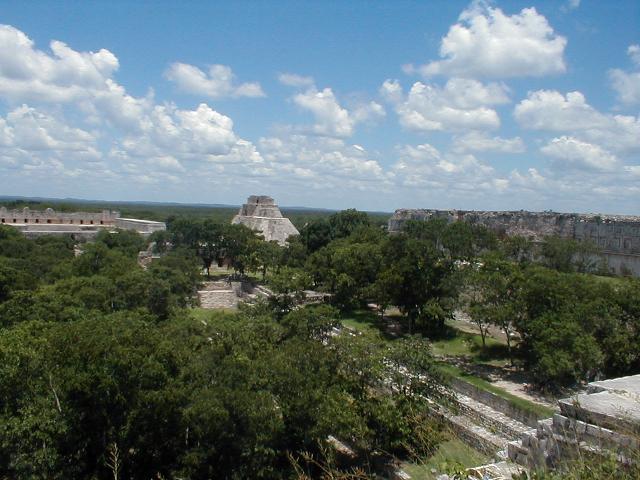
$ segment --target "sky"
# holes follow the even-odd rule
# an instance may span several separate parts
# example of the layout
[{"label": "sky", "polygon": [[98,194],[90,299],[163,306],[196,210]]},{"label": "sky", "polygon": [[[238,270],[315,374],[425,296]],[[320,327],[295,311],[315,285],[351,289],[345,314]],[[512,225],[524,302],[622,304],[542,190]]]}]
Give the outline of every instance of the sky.
[{"label": "sky", "polygon": [[0,1],[0,195],[120,200],[240,204],[251,194],[270,195],[282,206],[389,211],[399,208],[560,211],[640,214],[640,0],[474,1],[238,1],[234,2]]}]

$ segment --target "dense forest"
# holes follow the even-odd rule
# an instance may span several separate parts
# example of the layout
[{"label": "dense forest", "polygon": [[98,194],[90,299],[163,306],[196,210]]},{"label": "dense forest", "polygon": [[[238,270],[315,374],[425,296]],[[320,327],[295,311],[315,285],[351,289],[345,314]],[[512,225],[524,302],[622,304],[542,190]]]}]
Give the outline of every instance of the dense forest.
[{"label": "dense forest", "polygon": [[[362,479],[380,472],[395,458],[421,458],[432,453],[445,436],[442,426],[430,413],[434,402],[448,403],[447,376],[432,353],[431,342],[442,337],[456,311],[465,310],[484,336],[490,326],[504,331],[511,364],[529,374],[538,387],[553,390],[597,378],[640,373],[640,280],[593,275],[599,268],[591,247],[551,237],[538,246],[522,238],[497,238],[491,231],[468,224],[436,221],[410,223],[404,233],[388,235],[381,219],[353,210],[308,217],[285,248],[265,241],[245,227],[206,217],[165,214],[168,228],[146,240],[133,232],[101,232],[94,242],[79,245],[80,255],[74,255],[74,242],[64,236],[27,239],[10,227],[0,227],[0,478],[189,478],[340,478],[340,472]],[[275,295],[232,311],[195,315],[196,289],[218,264],[253,282],[265,282]],[[373,306],[381,316],[391,307],[400,311],[403,335],[391,342],[341,329],[341,319],[350,312]],[[159,257],[146,269],[137,264],[137,253],[150,243]],[[307,288],[331,294],[328,303],[302,306]],[[348,444],[353,454],[346,459],[336,457],[330,438]]]}]

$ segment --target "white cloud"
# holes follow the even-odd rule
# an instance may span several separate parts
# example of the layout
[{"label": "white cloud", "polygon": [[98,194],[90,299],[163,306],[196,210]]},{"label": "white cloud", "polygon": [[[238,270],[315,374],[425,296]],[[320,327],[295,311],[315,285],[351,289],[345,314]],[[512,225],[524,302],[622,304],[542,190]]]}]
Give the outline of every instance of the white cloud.
[{"label": "white cloud", "polygon": [[287,86],[296,87],[311,87],[314,85],[314,81],[313,77],[307,76],[303,76],[295,74],[289,73],[282,73],[278,75],[278,81],[282,84]]},{"label": "white cloud", "polygon": [[435,148],[428,144],[415,145],[405,145],[397,147],[398,161],[391,167],[399,185],[403,187],[419,189],[427,189],[432,193],[436,193],[452,199],[462,193],[473,196],[483,192],[494,192],[503,190],[508,184],[507,180],[499,177],[491,166],[483,163],[471,154],[460,155],[442,154]]},{"label": "white cloud", "polygon": [[106,80],[117,70],[119,65],[116,57],[106,49],[102,49],[97,52],[77,52],[58,40],[50,42],[51,55],[34,48],[34,42],[20,30],[8,25],[0,25],[0,96],[13,102],[33,101],[56,102],[70,102],[90,96],[93,92],[104,89]]},{"label": "white cloud", "polygon": [[196,66],[178,62],[174,62],[165,73],[165,77],[176,84],[181,91],[195,95],[202,95],[214,99],[233,97],[264,97],[265,95],[259,83],[255,82],[238,84],[234,82],[235,76],[229,66],[221,65],[211,65],[206,73]]},{"label": "white cloud", "polygon": [[627,52],[627,53],[632,61],[636,66],[640,66],[640,45],[636,44],[633,44],[628,47]]},{"label": "white cloud", "polygon": [[[619,69],[611,69],[608,73],[609,79],[612,87],[617,94],[618,100],[622,105],[634,105],[640,103],[640,71],[630,72]],[[640,67],[640,45],[635,44],[628,46],[627,53],[636,68]]]},{"label": "white cloud", "polygon": [[64,152],[68,154],[72,152],[83,153],[90,156],[97,156],[98,154],[94,146],[96,139],[95,135],[82,129],[71,127],[64,123],[61,119],[55,118],[26,105],[22,105],[8,113],[5,119],[0,118],[0,146],[6,148],[12,148],[30,152]]},{"label": "white cloud", "polygon": [[507,138],[502,138],[497,136],[491,137],[483,132],[472,131],[464,135],[454,138],[452,150],[456,152],[465,152],[470,151],[487,152],[510,153],[523,153],[526,149],[521,137]]},{"label": "white cloud", "polygon": [[618,160],[615,156],[598,145],[584,142],[572,137],[566,136],[552,139],[549,143],[541,148],[541,152],[547,155],[562,161],[567,166],[581,167],[596,170],[609,171],[618,166]]},{"label": "white cloud", "polygon": [[358,105],[350,111],[340,105],[331,88],[325,88],[320,91],[312,88],[305,92],[297,94],[293,97],[293,102],[300,107],[311,112],[317,121],[310,130],[317,135],[340,137],[348,137],[352,135],[356,124],[382,118],[385,114],[384,108],[375,102]]},{"label": "white cloud", "polygon": [[533,92],[529,92],[528,97],[524,99],[515,107],[514,116],[520,125],[529,129],[558,131],[605,127],[607,123],[607,119],[587,103],[583,94],[577,91],[567,93],[566,97],[557,91],[540,90]]},{"label": "white cloud", "polygon": [[532,92],[515,107],[514,114],[517,121],[523,128],[559,132],[572,132],[573,136],[580,136],[588,140],[602,145],[611,150],[622,154],[640,150],[640,118],[631,116],[603,114],[588,104],[583,94],[579,92],[569,92],[565,96],[556,91],[541,90]]},{"label": "white cloud", "polygon": [[482,2],[473,2],[471,6],[462,12],[457,23],[451,27],[441,43],[440,52],[441,60],[432,62],[418,68],[423,75],[430,76],[439,74],[466,77],[496,77],[500,78],[530,76],[541,76],[550,74],[563,73],[566,69],[563,57],[566,41],[564,37],[556,34],[543,15],[539,14],[535,8],[525,8],[518,14],[506,15],[498,8],[491,7]]},{"label": "white cloud", "polygon": [[640,72],[628,72],[618,69],[613,69],[609,71],[609,78],[613,89],[616,91],[619,102],[626,105],[634,105],[640,103]]},{"label": "white cloud", "polygon": [[379,188],[389,183],[388,175],[377,161],[361,146],[349,144],[342,139],[294,134],[290,136],[262,138],[259,143],[262,154],[272,170],[280,180],[290,183],[297,182],[315,189],[355,188],[360,190]]},{"label": "white cloud", "polygon": [[561,7],[561,11],[566,12],[577,9],[580,6],[581,0],[567,0],[565,4]]},{"label": "white cloud", "polygon": [[402,126],[408,129],[425,132],[434,130],[455,131],[470,129],[494,129],[500,127],[500,120],[496,111],[486,106],[507,103],[508,99],[506,87],[500,84],[492,83],[485,85],[475,80],[467,80],[455,78],[448,80],[444,87],[416,82],[405,97],[401,87],[397,81],[386,80],[380,90],[381,96],[394,105]]}]

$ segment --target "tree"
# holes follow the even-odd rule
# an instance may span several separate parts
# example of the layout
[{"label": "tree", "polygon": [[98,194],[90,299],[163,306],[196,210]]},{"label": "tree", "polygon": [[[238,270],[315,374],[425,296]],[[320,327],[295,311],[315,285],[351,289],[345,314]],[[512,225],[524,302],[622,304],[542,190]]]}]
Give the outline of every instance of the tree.
[{"label": "tree", "polygon": [[319,218],[307,223],[301,228],[299,237],[301,242],[305,246],[308,253],[312,253],[327,245],[332,239],[331,225],[327,219],[323,218]]},{"label": "tree", "polygon": [[341,238],[345,238],[352,234],[358,226],[369,226],[370,224],[369,216],[364,212],[360,212],[355,209],[348,209],[334,214],[329,217],[329,224],[331,228],[331,239]]},{"label": "tree", "polygon": [[277,273],[271,276],[269,280],[269,285],[275,294],[268,299],[271,304],[276,318],[281,318],[292,310],[294,306],[301,303],[305,297],[304,291],[311,285],[311,277],[303,270],[284,267]]},{"label": "tree", "polygon": [[424,331],[438,332],[444,328],[444,321],[450,315],[449,308],[444,301],[452,296],[451,286],[446,279],[453,273],[453,266],[451,261],[446,259],[441,251],[435,248],[432,241],[412,238],[402,233],[389,238],[384,250],[385,268],[394,277],[401,280],[395,287],[392,293],[393,303],[407,316],[409,324],[409,333],[413,332],[413,327],[418,322]]},{"label": "tree", "polygon": [[271,269],[275,269],[281,262],[283,250],[275,241],[268,242],[264,241],[258,241],[255,245],[258,263],[262,272],[262,280],[264,281],[266,278],[267,271]]}]

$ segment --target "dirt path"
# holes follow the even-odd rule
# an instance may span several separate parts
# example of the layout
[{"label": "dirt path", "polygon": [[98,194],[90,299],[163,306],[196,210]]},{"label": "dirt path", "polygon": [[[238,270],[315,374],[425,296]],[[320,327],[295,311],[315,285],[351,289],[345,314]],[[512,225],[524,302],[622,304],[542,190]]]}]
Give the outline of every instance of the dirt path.
[{"label": "dirt path", "polygon": [[[450,325],[455,328],[463,332],[480,335],[480,332],[478,327],[466,313],[460,310],[456,310],[454,313],[454,318]],[[494,339],[506,344],[506,336],[503,331],[494,325],[490,325],[488,328],[488,336]]]}]

